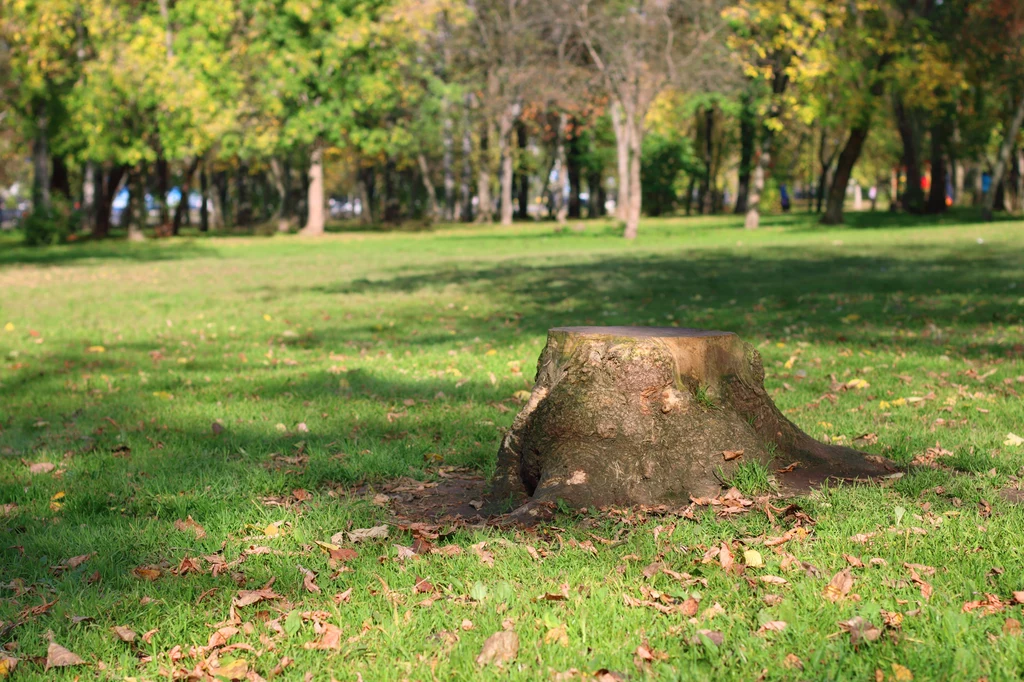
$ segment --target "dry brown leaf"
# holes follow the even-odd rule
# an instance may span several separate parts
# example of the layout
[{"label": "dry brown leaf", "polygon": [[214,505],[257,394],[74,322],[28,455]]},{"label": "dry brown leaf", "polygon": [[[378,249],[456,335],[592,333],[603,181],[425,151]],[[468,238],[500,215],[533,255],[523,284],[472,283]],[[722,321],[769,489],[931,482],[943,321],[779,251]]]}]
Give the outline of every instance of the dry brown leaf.
[{"label": "dry brown leaf", "polygon": [[424,578],[416,576],[413,591],[416,593],[429,593],[434,591],[434,587],[433,584]]},{"label": "dry brown leaf", "polygon": [[566,627],[563,623],[557,626],[548,630],[544,637],[544,642],[547,644],[557,644],[564,647],[569,646],[569,641]]},{"label": "dry brown leaf", "polygon": [[303,575],[303,585],[306,590],[311,593],[321,593],[321,588],[316,583],[316,574],[310,570],[298,565],[298,569]]},{"label": "dry brown leaf", "polygon": [[853,556],[849,554],[843,554],[843,557],[851,567],[861,568],[865,567],[863,561],[857,557]]},{"label": "dry brown leaf", "polygon": [[724,461],[731,461],[739,458],[743,456],[744,450],[727,450],[723,451],[723,455]]},{"label": "dry brown leaf", "polygon": [[801,659],[797,656],[789,652],[784,659],[783,664],[786,668],[791,669],[803,670],[804,665]]},{"label": "dry brown leaf", "polygon": [[[916,565],[905,564],[905,566],[909,568],[911,581],[918,585],[923,599],[929,600],[932,595],[933,591],[932,585],[921,578],[918,573],[915,567]],[[934,573],[934,569],[930,570]]]},{"label": "dry brown leaf", "polygon": [[325,650],[340,650],[341,646],[341,637],[342,633],[340,628],[330,623],[318,623],[315,627],[315,632],[321,636],[316,640],[311,642],[307,642],[302,646],[306,649]]},{"label": "dry brown leaf", "polygon": [[356,559],[359,553],[355,550],[350,548],[337,548],[335,549],[328,549],[330,558],[343,563]]},{"label": "dry brown leaf", "polygon": [[242,607],[254,604],[264,600],[269,600],[280,599],[281,595],[275,594],[268,586],[257,590],[241,590],[235,598],[233,602],[235,607]]},{"label": "dry brown leaf", "polygon": [[845,568],[835,574],[825,588],[823,593],[824,597],[830,601],[835,602],[842,600],[851,590],[853,583],[853,578],[849,568]]},{"label": "dry brown leaf", "polygon": [[336,605],[340,605],[342,603],[349,603],[351,599],[352,591],[351,587],[341,593],[337,594],[333,597],[333,600]]},{"label": "dry brown leaf", "polygon": [[478,557],[481,563],[489,567],[493,567],[494,563],[494,554],[485,549],[487,543],[484,541],[471,546],[471,548]]},{"label": "dry brown leaf", "polygon": [[28,469],[31,474],[42,474],[52,472],[55,468],[55,464],[48,462],[38,462],[28,466]]},{"label": "dry brown leaf", "polygon": [[231,626],[224,626],[211,634],[208,640],[208,647],[221,647],[226,645],[229,639],[240,632],[238,628]]},{"label": "dry brown leaf", "polygon": [[202,539],[206,537],[206,530],[189,515],[185,520],[176,519],[174,525],[177,530],[183,532],[192,531],[197,539]]},{"label": "dry brown leaf", "polygon": [[114,633],[122,642],[131,643],[136,639],[137,635],[135,632],[126,626],[113,626],[111,629]]},{"label": "dry brown leaf", "polygon": [[477,665],[484,666],[491,664],[500,666],[515,659],[519,649],[519,638],[515,632],[503,630],[493,634],[486,640],[480,653],[476,659]]},{"label": "dry brown leaf", "polygon": [[332,536],[331,542],[335,544],[341,544],[346,534],[351,542],[356,543],[369,540],[382,540],[388,537],[388,525],[380,525],[369,528],[355,529],[346,533],[339,533]]},{"label": "dry brown leaf", "polygon": [[138,567],[133,569],[132,574],[141,579],[152,582],[158,579],[162,575],[162,571],[158,568],[146,567]]},{"label": "dry brown leaf", "polygon": [[758,631],[758,634],[762,634],[768,632],[781,632],[788,626],[787,622],[783,621],[768,621],[761,625]]},{"label": "dry brown leaf", "polygon": [[703,643],[705,638],[717,646],[721,646],[724,642],[724,636],[721,632],[704,629],[699,629],[693,637],[689,638],[688,643],[692,645],[699,645]]},{"label": "dry brown leaf", "polygon": [[760,581],[767,584],[777,585],[781,585],[788,584],[787,580],[781,577],[770,575],[759,576]]},{"label": "dry brown leaf", "polygon": [[860,616],[856,616],[847,621],[838,622],[841,629],[849,633],[851,638],[851,643],[855,646],[862,640],[869,642],[877,641],[881,634],[881,630],[865,619]]},{"label": "dry brown leaf", "polygon": [[209,671],[210,675],[221,680],[240,680],[244,679],[249,671],[247,662],[242,659],[231,659],[226,661],[222,661],[220,665],[216,666],[210,666]]},{"label": "dry brown leaf", "polygon": [[720,565],[725,573],[738,573],[742,571],[742,567],[738,566],[735,562],[731,551],[729,548],[728,543],[723,542],[719,551],[718,557]]},{"label": "dry brown leaf", "polygon": [[82,665],[86,662],[76,654],[70,651],[64,647],[51,640],[48,647],[44,670],[47,671],[53,668]]}]

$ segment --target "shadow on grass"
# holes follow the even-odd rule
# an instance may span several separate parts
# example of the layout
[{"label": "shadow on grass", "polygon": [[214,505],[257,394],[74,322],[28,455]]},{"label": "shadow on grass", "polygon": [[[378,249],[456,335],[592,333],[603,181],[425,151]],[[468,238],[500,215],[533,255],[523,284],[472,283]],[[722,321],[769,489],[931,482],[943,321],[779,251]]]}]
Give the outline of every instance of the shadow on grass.
[{"label": "shadow on grass", "polygon": [[31,247],[15,242],[0,250],[0,268],[18,265],[66,265],[81,261],[97,261],[154,262],[218,256],[217,250],[196,240],[183,238],[182,239],[152,240],[135,244],[130,244],[115,240],[88,240],[50,247]]}]

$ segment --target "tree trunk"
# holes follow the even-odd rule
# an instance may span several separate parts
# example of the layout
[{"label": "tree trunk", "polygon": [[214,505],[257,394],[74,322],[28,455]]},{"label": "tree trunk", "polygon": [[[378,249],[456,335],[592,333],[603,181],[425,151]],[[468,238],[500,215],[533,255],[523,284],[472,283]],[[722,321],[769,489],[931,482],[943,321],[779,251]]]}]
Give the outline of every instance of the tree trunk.
[{"label": "tree trunk", "polygon": [[904,210],[911,213],[922,213],[925,209],[925,200],[922,187],[922,177],[920,155],[920,134],[914,113],[906,108],[901,99],[897,98],[895,104],[895,109],[898,127],[903,146],[903,153],[902,160],[906,175],[906,185],[903,196],[902,205]]},{"label": "tree trunk", "polygon": [[209,231],[210,224],[209,215],[209,190],[208,173],[205,162],[201,168],[200,181],[201,204],[200,211],[200,224],[199,228],[201,232],[205,233]]},{"label": "tree trunk", "polygon": [[869,132],[869,128],[865,123],[852,129],[845,145],[839,157],[831,186],[829,190],[825,213],[822,219],[822,223],[828,225],[837,225],[843,223],[843,213],[846,191],[855,165],[860,155]]},{"label": "tree trunk", "polygon": [[555,162],[556,180],[552,190],[554,213],[559,224],[564,224],[567,218],[568,210],[565,193],[567,186],[567,170],[565,137],[567,124],[567,115],[560,112],[556,129],[555,150]]},{"label": "tree trunk", "polygon": [[369,225],[375,222],[375,213],[373,207],[377,196],[376,177],[376,171],[374,167],[370,166],[361,168],[359,172],[359,188],[361,207],[360,222],[365,225]]},{"label": "tree trunk", "polygon": [[271,218],[272,221],[276,219],[277,224],[276,229],[278,233],[284,233],[290,231],[290,226],[287,214],[288,194],[288,189],[286,184],[285,169],[279,158],[271,157],[269,164],[274,185],[278,198],[278,205]]},{"label": "tree trunk", "polygon": [[442,123],[443,145],[442,170],[443,174],[444,206],[444,220],[450,222],[455,220],[455,183],[453,149],[454,145],[453,134],[453,124],[451,119],[449,102],[446,97],[442,102],[443,119]]},{"label": "tree trunk", "polygon": [[529,176],[523,169],[525,165],[525,156],[528,144],[528,138],[525,124],[521,120],[516,124],[517,143],[519,154],[519,166],[520,172],[518,176],[518,211],[520,219],[524,220],[529,218]]},{"label": "tree trunk", "polygon": [[745,214],[747,210],[751,176],[751,168],[756,140],[756,112],[753,107],[752,97],[745,95],[743,99],[743,106],[740,117],[740,135],[741,151],[739,167],[738,189],[734,213],[738,215]]},{"label": "tree trunk", "polygon": [[188,163],[184,171],[180,190],[181,194],[181,198],[174,212],[172,232],[175,236],[179,234],[181,225],[188,216],[190,208],[189,204],[192,185],[192,179],[199,165],[199,158],[197,157]]},{"label": "tree trunk", "polygon": [[602,174],[599,172],[591,172],[588,176],[588,190],[589,196],[587,217],[592,219],[602,217],[604,213],[604,204],[603,197],[604,189],[602,181]]},{"label": "tree trunk", "polygon": [[82,189],[81,218],[82,222],[79,227],[82,229],[87,225],[93,224],[94,217],[96,209],[97,189],[96,176],[96,164],[92,161],[87,161],[83,172]]},{"label": "tree trunk", "polygon": [[859,183],[855,183],[854,188],[854,203],[853,210],[859,212],[863,210],[863,189]]},{"label": "tree trunk", "polygon": [[32,195],[33,211],[41,211],[48,215],[51,208],[51,195],[50,162],[48,132],[49,119],[45,103],[39,101],[35,108],[35,136],[33,146],[33,190]]},{"label": "tree trunk", "polygon": [[757,462],[774,470],[784,466],[789,473],[776,472],[784,492],[794,492],[832,480],[862,479],[889,474],[894,468],[851,449],[818,443],[781,414],[764,388],[764,373],[759,353],[732,333],[670,328],[614,327],[565,327],[552,329],[538,363],[535,388],[501,443],[490,495],[492,509],[530,502],[521,513],[533,516],[541,505],[564,503],[574,508],[643,505],[686,505],[691,497],[714,497],[744,463]]},{"label": "tree trunk", "polygon": [[126,171],[126,167],[119,165],[115,165],[108,172],[104,173],[101,168],[97,190],[96,207],[93,217],[94,221],[92,232],[93,238],[105,238],[109,236],[111,225],[112,204],[120,187]]},{"label": "tree trunk", "polygon": [[461,221],[466,222],[472,222],[473,218],[472,193],[472,157],[473,149],[470,122],[470,112],[472,95],[468,93],[464,96],[462,135],[462,164],[460,184]]},{"label": "tree trunk", "polygon": [[145,185],[146,169],[141,166],[129,172],[129,202],[126,210],[128,233],[128,240],[134,242],[145,241],[144,230],[148,221],[148,212],[145,199]]},{"label": "tree trunk", "polygon": [[159,224],[161,228],[171,223],[171,219],[167,202],[167,195],[169,192],[169,166],[166,160],[162,156],[157,159],[155,171],[157,176],[156,202],[158,210],[158,216]]},{"label": "tree trunk", "polygon": [[617,164],[616,187],[617,192],[616,199],[616,218],[624,223],[627,221],[629,212],[630,158],[629,133],[624,118],[622,106],[616,101],[611,104],[611,119],[616,141],[616,156]]},{"label": "tree trunk", "polygon": [[998,157],[992,174],[990,190],[986,197],[984,212],[985,220],[991,221],[993,217],[997,187],[1002,183],[1005,170],[1010,159],[1010,155],[1017,138],[1021,125],[1024,120],[1024,96],[1022,96],[1016,110],[1013,118],[1001,143]]},{"label": "tree trunk", "polygon": [[511,135],[516,121],[520,113],[520,107],[517,102],[505,108],[499,119],[499,141],[501,161],[500,188],[500,224],[508,227],[513,221],[513,192],[514,164]]},{"label": "tree trunk", "polygon": [[58,194],[68,201],[71,197],[71,188],[69,170],[64,160],[64,158],[58,155],[54,155],[51,160],[51,169],[50,184],[51,192]]},{"label": "tree trunk", "polygon": [[568,209],[568,219],[578,219],[582,218],[581,191],[581,181],[582,177],[581,158],[582,153],[580,139],[578,135],[578,122],[574,119],[572,123],[572,134],[568,136],[567,143],[566,165],[567,179],[569,186]]},{"label": "tree trunk", "polygon": [[925,212],[929,214],[936,214],[945,212],[948,207],[946,202],[947,168],[946,160],[947,132],[944,124],[940,121],[933,126],[931,133],[931,184],[927,201],[925,207]]},{"label": "tree trunk", "polygon": [[760,220],[760,204],[765,185],[767,172],[770,167],[772,146],[774,135],[769,129],[765,128],[763,132],[763,138],[761,151],[754,168],[751,186],[748,192],[747,209],[744,225],[746,229],[758,229]]},{"label": "tree trunk", "polygon": [[624,237],[631,240],[636,238],[642,209],[641,156],[643,137],[643,113],[634,111],[631,107],[626,109],[626,126],[628,131],[629,151],[629,160],[628,164],[629,176],[629,188],[627,193],[629,204],[624,233]]},{"label": "tree trunk", "polygon": [[696,176],[690,173],[684,205],[686,217],[692,215],[693,195],[696,185]]},{"label": "tree trunk", "polygon": [[325,206],[323,164],[323,147],[319,142],[314,144],[310,153],[310,165],[308,173],[309,180],[308,193],[308,210],[307,221],[300,234],[307,236],[318,236],[324,234],[325,224]]},{"label": "tree trunk", "polygon": [[713,137],[714,133],[715,111],[713,106],[705,107],[704,116],[704,127],[705,137],[704,152],[705,172],[702,181],[702,186],[704,193],[701,209],[702,214],[710,214],[714,212],[715,194],[714,180],[715,170]]},{"label": "tree trunk", "polygon": [[493,126],[489,123],[485,123],[481,128],[480,137],[480,146],[478,158],[477,187],[477,197],[478,203],[476,219],[477,223],[491,223],[493,219],[493,208],[491,198],[491,160],[489,146],[491,134],[490,130]]},{"label": "tree trunk", "polygon": [[430,169],[426,157],[421,151],[417,156],[417,160],[421,177],[427,197],[427,210],[430,221],[436,221],[441,217],[439,211],[436,193],[436,189],[431,178]]}]

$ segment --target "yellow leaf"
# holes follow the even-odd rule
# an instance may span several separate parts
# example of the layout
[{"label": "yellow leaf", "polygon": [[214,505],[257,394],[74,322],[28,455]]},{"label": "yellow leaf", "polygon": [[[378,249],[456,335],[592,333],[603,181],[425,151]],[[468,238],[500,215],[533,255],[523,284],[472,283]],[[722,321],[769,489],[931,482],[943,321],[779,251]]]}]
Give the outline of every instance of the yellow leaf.
[{"label": "yellow leaf", "polygon": [[281,532],[279,526],[275,524],[270,524],[263,531],[265,536],[270,537],[277,537],[281,535]]},{"label": "yellow leaf", "polygon": [[861,378],[855,378],[847,382],[846,385],[848,388],[861,389],[867,388],[871,385],[867,381]]},{"label": "yellow leaf", "polygon": [[497,354],[497,351],[494,349],[489,349],[485,354],[485,355],[490,356],[492,356]]},{"label": "yellow leaf", "polygon": [[270,322],[268,321],[272,321],[272,317],[268,314],[264,314],[263,317],[264,320]]},{"label": "yellow leaf", "polygon": [[914,678],[912,673],[909,668],[897,663],[892,663],[893,679],[897,682],[911,682]]},{"label": "yellow leaf", "polygon": [[64,498],[65,497],[65,493],[64,491],[60,491],[56,493],[51,497],[51,501],[56,501]]},{"label": "yellow leaf", "polygon": [[882,399],[879,403],[879,410],[883,410],[887,409],[891,407],[891,403],[887,401],[883,400]]},{"label": "yellow leaf", "polygon": [[761,554],[755,550],[745,550],[743,554],[744,558],[744,563],[748,566],[753,568],[756,567],[760,567],[764,565]]},{"label": "yellow leaf", "polygon": [[7,677],[13,670],[17,664],[18,659],[4,655],[0,655],[0,678]]},{"label": "yellow leaf", "polygon": [[160,398],[164,400],[173,400],[173,395],[168,392],[163,391],[153,392],[153,396]]},{"label": "yellow leaf", "polygon": [[906,404],[906,399],[901,397],[893,401],[893,406],[902,406]]},{"label": "yellow leaf", "polygon": [[794,365],[797,358],[798,357],[794,355],[789,358],[784,365],[786,369],[792,369]]},{"label": "yellow leaf", "polygon": [[1003,443],[1004,445],[1013,446],[1017,446],[1024,445],[1024,438],[1015,434],[1011,432],[1007,434],[1006,438]]},{"label": "yellow leaf", "polygon": [[104,346],[100,345],[96,345],[94,346],[90,346],[87,350],[87,352],[92,353],[104,353],[106,350]]},{"label": "yellow leaf", "polygon": [[5,324],[4,329],[7,332],[11,332],[15,330],[15,326],[10,322],[9,322]]},{"label": "yellow leaf", "polygon": [[531,392],[524,390],[514,392],[513,397],[517,400],[525,402],[529,400],[531,396]]}]

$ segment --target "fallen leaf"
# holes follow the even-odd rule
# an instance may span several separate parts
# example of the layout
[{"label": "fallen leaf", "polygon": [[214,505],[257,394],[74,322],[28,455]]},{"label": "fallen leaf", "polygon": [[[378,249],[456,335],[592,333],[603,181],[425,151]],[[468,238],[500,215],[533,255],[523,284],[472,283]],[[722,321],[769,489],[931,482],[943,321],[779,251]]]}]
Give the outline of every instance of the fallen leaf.
[{"label": "fallen leaf", "polygon": [[311,593],[321,593],[321,588],[315,583],[316,575],[314,572],[299,565],[298,568],[303,575],[303,585],[306,590]]},{"label": "fallen leaf", "polygon": [[855,646],[862,640],[869,642],[877,641],[881,634],[881,630],[865,619],[860,616],[855,616],[849,620],[840,622],[839,623],[840,628],[849,633],[851,638],[851,643]]},{"label": "fallen leaf", "polygon": [[1011,446],[1019,446],[1024,445],[1024,438],[1015,434],[1011,432],[1007,434],[1006,438],[1003,443],[1004,445]]},{"label": "fallen leaf", "polygon": [[10,675],[16,667],[19,660],[18,658],[12,657],[5,654],[0,654],[0,678],[4,678]]},{"label": "fallen leaf", "polygon": [[77,655],[64,647],[51,640],[48,647],[44,670],[47,671],[53,668],[81,665],[86,662]]},{"label": "fallen leaf", "polygon": [[271,600],[280,599],[281,595],[275,594],[268,586],[257,590],[241,590],[235,598],[233,602],[236,607],[242,607],[254,604],[264,600]]},{"label": "fallen leaf", "polygon": [[548,630],[544,637],[544,642],[547,644],[557,644],[564,647],[569,646],[569,641],[566,627],[563,623],[557,626]]},{"label": "fallen leaf", "polygon": [[380,525],[374,527],[357,529],[350,531],[345,534],[339,533],[331,538],[332,543],[339,544],[343,541],[343,537],[339,539],[339,535],[347,535],[349,541],[356,543],[368,540],[382,540],[388,537],[388,525]]},{"label": "fallen leaf", "polygon": [[183,532],[192,531],[197,539],[202,539],[206,537],[206,530],[189,515],[185,520],[176,520],[174,524],[176,530]]},{"label": "fallen leaf", "polygon": [[1004,623],[1002,630],[1004,635],[1011,636],[1018,636],[1022,634],[1022,627],[1020,621],[1013,618],[1007,618]]},{"label": "fallen leaf", "polygon": [[843,557],[851,567],[861,568],[865,567],[863,561],[857,557],[847,554],[842,554]]},{"label": "fallen leaf", "polygon": [[138,567],[132,570],[132,574],[141,579],[152,582],[161,577],[162,573],[160,569],[148,567]]},{"label": "fallen leaf", "polygon": [[471,548],[478,557],[481,563],[490,567],[493,567],[494,563],[494,554],[485,549],[487,543],[484,541],[471,546]]},{"label": "fallen leaf", "polygon": [[804,670],[804,665],[801,659],[797,656],[789,652],[784,659],[783,664],[786,668],[791,669]]},{"label": "fallen leaf", "polygon": [[743,456],[744,450],[727,450],[723,451],[723,455],[724,461],[731,461],[739,458]]},{"label": "fallen leaf", "polygon": [[39,463],[34,463],[28,466],[28,469],[31,474],[42,474],[52,472],[55,468],[55,464],[48,462],[37,462]]},{"label": "fallen leaf", "polygon": [[852,587],[853,582],[853,578],[849,568],[845,568],[834,575],[824,590],[823,594],[826,599],[833,602],[839,601],[846,597]]},{"label": "fallen leaf", "polygon": [[892,663],[891,666],[893,673],[893,680],[896,682],[911,682],[914,678],[912,673],[909,668],[897,663]]},{"label": "fallen leaf", "polygon": [[718,555],[719,562],[722,568],[725,573],[738,573],[740,569],[736,565],[732,554],[727,543],[723,542]]},{"label": "fallen leaf", "polygon": [[221,661],[219,666],[210,666],[209,672],[213,677],[225,680],[243,680],[249,671],[247,662],[243,659],[227,659]]},{"label": "fallen leaf", "polygon": [[744,564],[749,567],[754,568],[758,568],[764,566],[763,559],[759,551],[750,549],[752,550],[745,550],[743,554],[744,558]]},{"label": "fallen leaf", "polygon": [[759,578],[761,582],[768,584],[779,585],[788,584],[788,581],[782,577],[770,575],[764,575]]},{"label": "fallen leaf", "polygon": [[341,637],[342,633],[340,628],[330,623],[322,623],[314,627],[315,631],[320,635],[318,639],[304,644],[302,648],[313,650],[340,650],[341,646]]},{"label": "fallen leaf", "polygon": [[724,642],[724,636],[721,632],[704,629],[699,629],[694,636],[688,640],[689,644],[694,645],[706,644],[709,643],[715,646],[721,646]]},{"label": "fallen leaf", "polygon": [[234,635],[238,634],[239,630],[238,628],[231,626],[226,626],[218,629],[218,630],[211,634],[208,640],[208,647],[223,647]]},{"label": "fallen leaf", "polygon": [[477,664],[481,666],[492,664],[500,666],[515,659],[518,653],[519,645],[518,635],[513,631],[502,630],[493,634],[486,640],[480,653],[476,659]]},{"label": "fallen leaf", "polygon": [[126,626],[113,626],[111,629],[114,633],[122,642],[131,643],[136,639],[137,635],[135,632]]},{"label": "fallen leaf", "polygon": [[224,432],[225,428],[223,424],[219,421],[216,420],[211,423],[211,430],[214,435],[218,435]]},{"label": "fallen leaf", "polygon": [[762,634],[768,632],[781,632],[787,627],[787,623],[784,621],[768,621],[761,625],[758,631],[758,634]]}]

